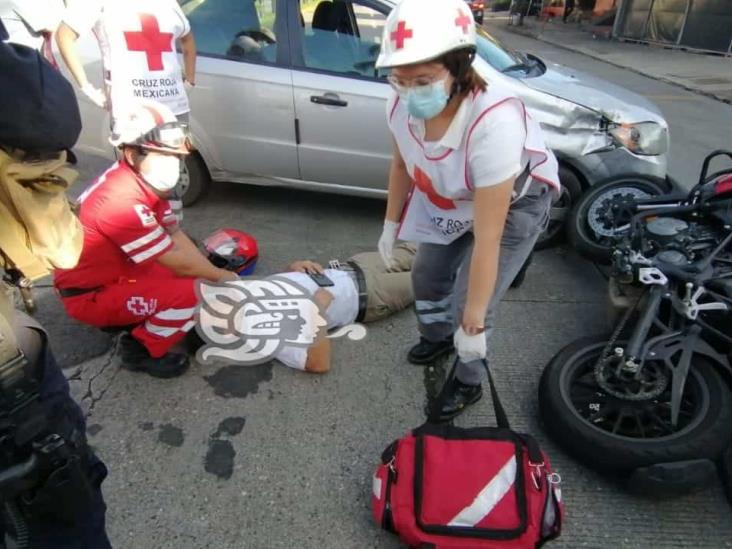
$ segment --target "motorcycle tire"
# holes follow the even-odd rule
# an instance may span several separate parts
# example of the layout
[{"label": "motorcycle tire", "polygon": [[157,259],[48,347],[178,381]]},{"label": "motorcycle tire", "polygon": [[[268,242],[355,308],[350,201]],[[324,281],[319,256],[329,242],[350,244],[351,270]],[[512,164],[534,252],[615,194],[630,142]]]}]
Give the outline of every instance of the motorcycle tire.
[{"label": "motorcycle tire", "polygon": [[591,219],[592,214],[596,216],[613,198],[620,195],[641,198],[645,198],[661,195],[669,191],[668,183],[661,179],[643,176],[629,175],[607,179],[594,185],[578,200],[569,216],[566,227],[568,239],[578,253],[589,260],[604,264],[610,264],[613,250],[618,240],[617,236],[612,236],[608,227],[606,235],[597,231],[603,231],[602,220],[598,218]]},{"label": "motorcycle tire", "polygon": [[[655,464],[700,459],[718,460],[732,440],[732,392],[708,359],[699,355],[694,356],[691,370],[687,379],[684,395],[695,407],[683,428],[666,436],[655,438],[637,438],[615,434],[598,426],[611,415],[607,412],[600,420],[587,418],[581,415],[576,403],[571,400],[568,391],[573,377],[582,368],[595,363],[608,341],[607,335],[578,339],[558,352],[551,360],[542,373],[539,389],[540,420],[548,434],[571,455],[589,467],[601,472],[627,474],[638,468]],[[623,405],[627,402],[614,397],[595,384],[596,392],[589,398],[605,403],[606,409],[613,411],[613,406]],[[638,407],[627,406],[633,411],[634,419],[626,415],[624,407],[619,414],[620,428],[625,420],[633,419],[639,423],[649,415],[644,411],[637,416]],[[600,409],[597,403],[588,401],[586,413]],[[643,401],[656,406],[659,399]],[[623,346],[625,342],[619,341],[616,346]],[[590,373],[590,383],[594,379]]]},{"label": "motorcycle tire", "polygon": [[723,483],[723,485],[728,502],[732,505],[732,444],[723,453],[719,467]]}]

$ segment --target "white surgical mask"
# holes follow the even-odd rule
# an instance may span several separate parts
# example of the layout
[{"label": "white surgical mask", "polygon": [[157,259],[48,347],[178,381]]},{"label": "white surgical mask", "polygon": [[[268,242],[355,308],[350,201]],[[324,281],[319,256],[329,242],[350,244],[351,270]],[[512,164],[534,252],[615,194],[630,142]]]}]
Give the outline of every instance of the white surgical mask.
[{"label": "white surgical mask", "polygon": [[180,160],[177,156],[150,153],[143,163],[140,168],[140,174],[147,183],[156,190],[160,192],[167,192],[173,189],[179,180],[180,174]]}]

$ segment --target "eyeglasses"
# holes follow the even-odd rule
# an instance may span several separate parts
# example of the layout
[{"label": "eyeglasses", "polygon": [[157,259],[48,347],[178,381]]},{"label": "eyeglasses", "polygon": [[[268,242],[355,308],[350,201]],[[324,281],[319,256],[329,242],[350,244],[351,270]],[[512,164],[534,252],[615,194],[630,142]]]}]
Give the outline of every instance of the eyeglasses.
[{"label": "eyeglasses", "polygon": [[394,90],[399,94],[405,94],[411,89],[427,88],[443,78],[447,74],[447,69],[444,69],[437,74],[430,76],[421,76],[411,79],[400,78],[392,74],[386,78]]}]

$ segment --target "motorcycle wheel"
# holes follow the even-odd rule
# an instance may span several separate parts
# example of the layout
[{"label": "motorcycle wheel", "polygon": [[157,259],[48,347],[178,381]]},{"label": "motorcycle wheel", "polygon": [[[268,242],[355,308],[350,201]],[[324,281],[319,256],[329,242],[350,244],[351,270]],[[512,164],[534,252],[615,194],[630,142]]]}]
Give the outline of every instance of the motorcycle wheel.
[{"label": "motorcycle wheel", "polygon": [[[570,454],[589,467],[602,472],[629,473],[637,468],[660,463],[707,458],[716,461],[732,440],[732,392],[710,362],[703,356],[695,355],[684,391],[678,425],[674,428],[670,421],[670,381],[657,397],[645,400],[625,400],[608,392],[597,383],[594,367],[608,340],[606,335],[577,340],[563,349],[549,362],[542,375],[539,388],[540,419],[547,433]],[[624,347],[625,342],[619,341],[615,346]]]},{"label": "motorcycle wheel", "polygon": [[613,215],[617,208],[634,200],[661,195],[668,191],[665,181],[647,176],[630,176],[614,177],[592,186],[578,201],[570,214],[567,224],[567,234],[570,242],[580,255],[590,260],[605,264],[610,263],[613,250],[620,236],[627,231],[630,218],[621,217],[617,219]]}]

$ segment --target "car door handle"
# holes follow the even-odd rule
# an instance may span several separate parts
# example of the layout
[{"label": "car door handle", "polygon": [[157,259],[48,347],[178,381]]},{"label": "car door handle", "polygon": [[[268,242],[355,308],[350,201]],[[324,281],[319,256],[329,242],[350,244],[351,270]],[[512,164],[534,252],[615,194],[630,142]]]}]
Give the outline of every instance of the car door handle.
[{"label": "car door handle", "polygon": [[311,102],[316,104],[340,107],[345,107],[348,105],[348,101],[342,100],[337,94],[327,93],[321,96],[311,96],[310,98]]}]

